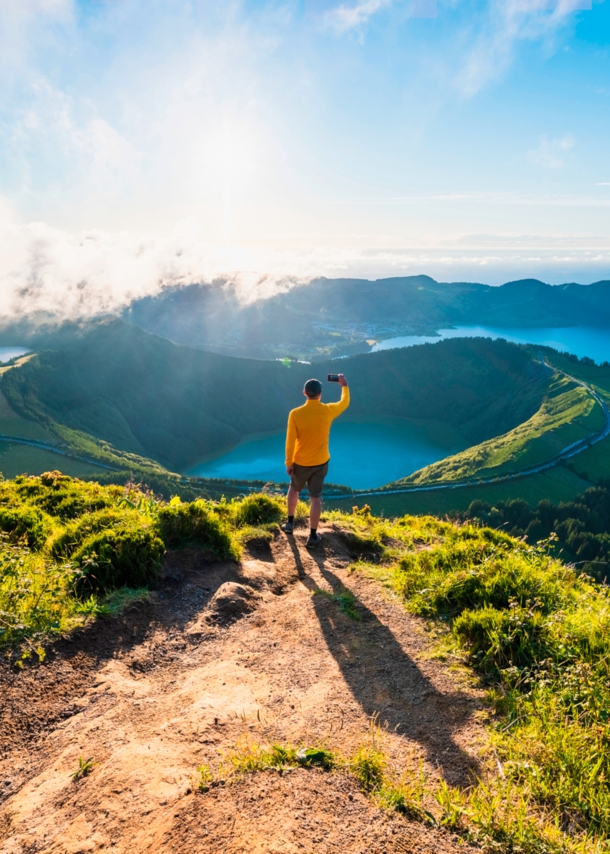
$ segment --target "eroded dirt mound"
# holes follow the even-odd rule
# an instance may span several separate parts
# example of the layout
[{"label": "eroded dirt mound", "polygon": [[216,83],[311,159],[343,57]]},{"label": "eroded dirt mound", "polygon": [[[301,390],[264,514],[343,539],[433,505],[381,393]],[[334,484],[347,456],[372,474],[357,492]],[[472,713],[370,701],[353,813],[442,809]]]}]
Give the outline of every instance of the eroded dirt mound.
[{"label": "eroded dirt mound", "polygon": [[251,587],[233,582],[224,582],[216,592],[212,598],[207,609],[207,620],[211,623],[217,623],[221,625],[225,625],[238,619],[245,614],[252,612],[256,608],[258,596]]},{"label": "eroded dirt mound", "polygon": [[[311,555],[304,547],[306,533],[280,537],[270,545],[271,559],[260,560],[255,553],[241,564],[213,563],[195,550],[167,555],[165,576],[151,599],[117,618],[97,621],[51,649],[44,665],[27,666],[19,673],[3,668],[0,722],[4,752],[0,762],[0,851],[12,854],[97,852],[265,852],[465,852],[452,837],[377,809],[351,777],[317,770],[296,770],[283,777],[267,771],[203,793],[196,793],[196,770],[203,762],[216,772],[236,745],[323,741],[330,749],[349,756],[368,735],[373,717],[383,732],[384,750],[399,767],[443,777],[453,785],[466,785],[477,771],[484,737],[482,696],[429,655],[429,644],[421,623],[385,597],[376,583],[346,571],[350,560],[345,544],[327,528],[321,549]],[[346,617],[330,594],[348,587],[355,596],[359,620]],[[90,774],[75,784],[71,778],[81,758],[95,761]],[[228,623],[209,623],[213,613],[226,615]]]}]

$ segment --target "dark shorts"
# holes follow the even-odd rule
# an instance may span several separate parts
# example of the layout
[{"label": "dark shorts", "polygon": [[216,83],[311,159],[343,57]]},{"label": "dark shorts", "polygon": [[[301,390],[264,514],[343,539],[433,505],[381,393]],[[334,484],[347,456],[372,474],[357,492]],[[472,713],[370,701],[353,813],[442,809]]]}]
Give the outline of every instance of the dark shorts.
[{"label": "dark shorts", "polygon": [[321,496],[325,477],[328,472],[328,461],[324,464],[319,466],[303,466],[293,463],[293,473],[291,477],[291,485],[294,490],[301,492],[307,483],[309,491],[310,497],[317,498]]}]

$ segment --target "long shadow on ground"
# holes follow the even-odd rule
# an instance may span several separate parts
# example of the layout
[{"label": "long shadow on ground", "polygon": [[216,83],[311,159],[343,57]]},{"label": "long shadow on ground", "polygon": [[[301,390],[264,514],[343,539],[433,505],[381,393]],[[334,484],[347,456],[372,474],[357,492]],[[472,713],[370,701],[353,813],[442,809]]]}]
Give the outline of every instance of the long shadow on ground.
[{"label": "long shadow on ground", "polygon": [[[376,718],[382,726],[420,744],[428,762],[436,767],[449,784],[462,787],[470,784],[479,770],[478,762],[455,743],[454,732],[466,722],[478,706],[473,698],[457,692],[446,694],[439,692],[405,651],[392,632],[362,601],[358,600],[359,621],[351,620],[341,613],[336,603],[325,596],[314,595],[313,602],[328,648],[340,667],[342,674],[354,697],[368,717]],[[343,582],[325,566],[326,559],[323,548],[311,554],[321,574],[334,593],[344,588]],[[307,574],[296,543],[288,537],[301,581],[313,592],[317,586]]]}]

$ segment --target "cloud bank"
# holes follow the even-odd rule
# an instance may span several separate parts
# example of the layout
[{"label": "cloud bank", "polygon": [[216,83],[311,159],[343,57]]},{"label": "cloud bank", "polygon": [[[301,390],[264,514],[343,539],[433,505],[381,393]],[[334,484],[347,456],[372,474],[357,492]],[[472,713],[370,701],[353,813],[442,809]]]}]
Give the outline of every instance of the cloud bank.
[{"label": "cloud bank", "polygon": [[285,291],[318,276],[377,278],[425,273],[443,281],[470,279],[498,285],[509,279],[535,276],[554,283],[577,280],[586,282],[603,277],[610,264],[610,249],[602,238],[586,240],[582,238],[480,235],[458,237],[442,246],[433,244],[398,247],[323,247],[308,250],[286,249],[282,251],[248,247],[215,247],[205,240],[204,229],[194,221],[183,221],[171,232],[163,236],[88,230],[75,235],[40,222],[20,224],[10,218],[10,211],[0,211],[0,268],[0,300],[4,321],[44,315],[62,319],[83,319],[120,311],[134,300],[159,294],[164,288],[212,282],[230,289],[235,298],[246,303]]}]

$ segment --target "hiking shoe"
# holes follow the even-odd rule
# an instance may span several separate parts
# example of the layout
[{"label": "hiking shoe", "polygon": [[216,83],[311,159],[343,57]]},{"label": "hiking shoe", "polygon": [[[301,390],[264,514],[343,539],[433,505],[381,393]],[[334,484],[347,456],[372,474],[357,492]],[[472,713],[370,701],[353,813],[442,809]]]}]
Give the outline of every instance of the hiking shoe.
[{"label": "hiking shoe", "polygon": [[281,525],[281,529],[286,533],[289,534],[293,534],[294,530],[294,523],[290,521],[286,521]]},{"label": "hiking shoe", "polygon": [[320,533],[315,532],[308,537],[306,544],[306,548],[310,549],[314,549],[319,545],[322,540]]}]

